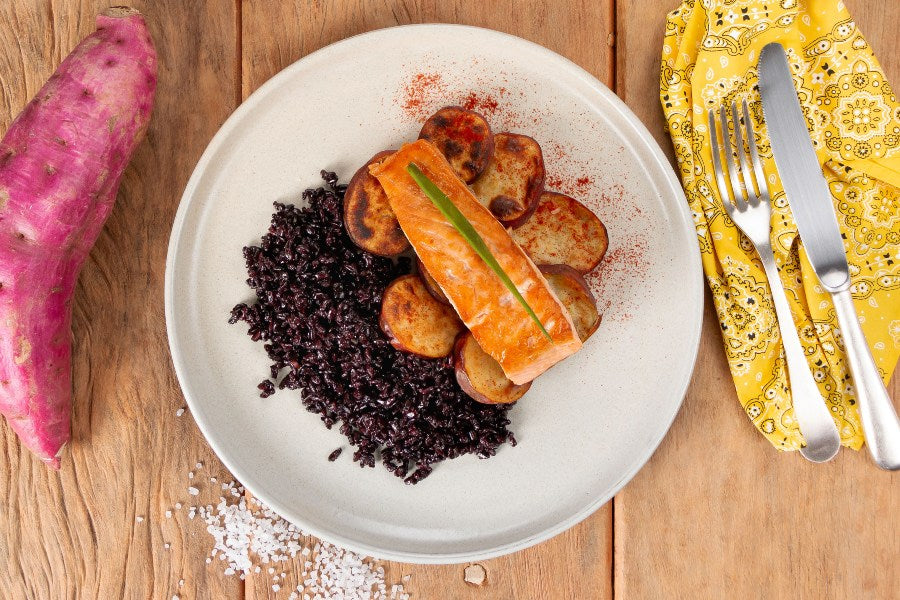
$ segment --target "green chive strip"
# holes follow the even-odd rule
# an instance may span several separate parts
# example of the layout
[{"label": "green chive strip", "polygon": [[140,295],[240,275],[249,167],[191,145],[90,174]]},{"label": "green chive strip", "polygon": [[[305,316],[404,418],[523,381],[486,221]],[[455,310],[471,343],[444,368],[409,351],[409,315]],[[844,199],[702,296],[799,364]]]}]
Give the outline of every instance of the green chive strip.
[{"label": "green chive strip", "polygon": [[495,258],[482,238],[470,222],[459,210],[446,194],[424,174],[418,166],[413,163],[409,163],[406,170],[430,200],[450,222],[485,263],[491,268],[522,306],[544,335],[552,342],[551,337],[533,310],[522,296],[514,284]]}]

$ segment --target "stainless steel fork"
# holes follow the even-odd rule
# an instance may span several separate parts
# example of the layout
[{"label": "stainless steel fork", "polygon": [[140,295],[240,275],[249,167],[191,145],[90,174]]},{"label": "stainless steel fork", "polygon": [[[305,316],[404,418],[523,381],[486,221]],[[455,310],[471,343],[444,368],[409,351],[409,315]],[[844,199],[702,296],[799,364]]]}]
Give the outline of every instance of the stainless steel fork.
[{"label": "stainless steel fork", "polygon": [[[716,183],[725,208],[732,220],[753,243],[764,267],[775,307],[787,365],[789,385],[795,416],[806,443],[800,453],[812,462],[824,462],[833,458],[840,448],[840,440],[837,428],[821,395],[808,365],[776,266],[770,239],[771,199],[757,149],[755,136],[746,100],[742,102],[743,126],[746,130],[747,150],[744,144],[737,104],[733,101],[730,108],[733,137],[729,132],[728,112],[724,106],[708,112],[710,140]],[[723,172],[720,152],[724,155],[728,179]],[[751,171],[747,155],[748,150],[753,167]]]}]

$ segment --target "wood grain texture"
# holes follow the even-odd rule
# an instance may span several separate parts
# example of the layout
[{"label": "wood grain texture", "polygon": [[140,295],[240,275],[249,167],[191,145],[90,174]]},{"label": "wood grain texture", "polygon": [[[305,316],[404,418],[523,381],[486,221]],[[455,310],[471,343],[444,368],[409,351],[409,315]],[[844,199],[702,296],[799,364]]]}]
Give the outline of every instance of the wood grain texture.
[{"label": "wood grain texture", "polygon": [[[149,132],[125,174],[115,208],[81,275],[74,304],[74,391],[73,440],[63,458],[62,471],[53,473],[25,451],[5,424],[0,429],[0,595],[4,598],[172,598],[180,579],[185,579],[185,597],[240,598],[241,582],[221,578],[204,563],[208,545],[194,542],[200,527],[187,528],[183,515],[166,520],[163,511],[188,497],[186,473],[197,460],[215,464],[212,453],[188,415],[178,419],[174,413],[183,402],[168,356],[163,309],[163,278],[168,237],[181,192],[206,143],[237,103],[235,4],[218,2],[199,3],[174,1],[134,3],[144,12],[158,49],[160,69],[156,105]],[[4,129],[74,45],[94,30],[95,15],[110,2],[24,1],[0,3],[0,128]]]},{"label": "wood grain texture", "polygon": [[[452,22],[498,29],[540,43],[578,63],[611,86],[612,49],[605,43],[611,30],[611,3],[583,0],[568,3],[567,10],[554,10],[551,4],[535,0],[491,2],[433,1],[386,1],[336,0],[316,2],[284,2],[277,5],[260,0],[250,0],[243,2],[242,25],[243,90],[245,98],[278,71],[319,48],[352,35],[379,28],[417,22]],[[404,575],[412,576],[405,586],[414,598],[459,600],[474,599],[611,599],[611,508],[608,504],[580,525],[546,543],[517,554],[480,563],[487,569],[487,582],[479,588],[464,583],[464,565],[429,566],[385,563],[387,582],[399,582]],[[247,579],[246,598],[274,598],[270,579],[265,573]],[[296,584],[296,567],[283,587],[289,589]],[[271,23],[286,23],[285,27],[273,28]]]},{"label": "wood grain texture", "polygon": [[245,97],[281,69],[298,59],[322,47],[350,36],[380,28],[413,23],[452,23],[485,27],[513,34],[541,44],[571,59],[606,83],[612,85],[613,52],[607,41],[612,29],[612,0],[567,0],[564,9],[555,3],[541,0],[504,0],[482,1],[452,0],[297,0],[272,3],[264,0],[243,0],[243,88]]},{"label": "wood grain texture", "polygon": [[[74,438],[60,473],[52,473],[23,450],[4,423],[0,431],[0,598],[254,598],[282,598],[298,582],[295,564],[276,595],[265,577],[251,577],[246,584],[204,561],[212,543],[201,522],[187,520],[183,510],[165,517],[176,501],[188,505],[187,485],[196,484],[203,504],[218,497],[206,478],[229,479],[188,415],[174,416],[182,401],[168,355],[162,306],[165,252],[175,209],[188,177],[205,145],[237,103],[284,66],[324,45],[366,30],[409,22],[456,22],[500,29],[541,43],[582,65],[617,90],[668,152],[671,144],[663,130],[657,79],[663,18],[677,0],[615,0],[569,0],[565,5],[539,0],[485,2],[421,0],[204,0],[145,0],[135,3],[147,16],[160,56],[160,81],[151,131],[125,175],[116,207],[82,274],[75,302],[75,388]],[[386,565],[389,583],[411,574],[407,588],[416,600],[498,600],[705,597],[889,598],[900,588],[897,475],[876,471],[866,455],[844,450],[834,463],[814,467],[796,455],[780,456],[751,428],[736,400],[709,298],[696,373],[682,412],[657,454],[615,500],[582,524],[548,542],[514,555],[486,562],[488,584],[477,588],[463,583],[463,566]],[[0,132],[5,128],[78,40],[92,31],[95,14],[113,0],[7,0],[0,3]],[[900,12],[899,3],[845,0],[895,84],[900,78],[895,48]],[[194,482],[185,477],[198,460],[204,462]],[[895,376],[891,395],[900,398],[900,384]],[[615,32],[616,56],[608,43]]]},{"label": "wood grain texture", "polygon": [[[896,598],[900,585],[900,572],[895,563],[900,551],[900,473],[879,472],[866,453],[843,449],[832,464],[812,465],[795,453],[779,456],[749,423],[736,398],[711,300],[707,291],[704,329],[694,378],[683,407],[671,431],[651,461],[615,499],[614,581],[616,598]],[[671,0],[617,0],[618,92],[649,128],[671,158],[671,145],[663,129],[663,115],[658,99],[658,69],[665,16],[677,4]],[[900,4],[846,0],[846,5],[880,58],[891,82],[900,80],[900,64],[895,50]],[[896,403],[900,396],[900,378],[895,376],[889,389]]]}]

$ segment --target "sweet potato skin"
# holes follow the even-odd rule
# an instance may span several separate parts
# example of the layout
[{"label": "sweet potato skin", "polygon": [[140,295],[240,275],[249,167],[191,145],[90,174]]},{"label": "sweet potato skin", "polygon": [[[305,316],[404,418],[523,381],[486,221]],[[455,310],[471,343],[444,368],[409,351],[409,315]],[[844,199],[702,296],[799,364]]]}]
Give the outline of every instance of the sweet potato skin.
[{"label": "sweet potato skin", "polygon": [[70,438],[71,386],[71,304],[78,273],[113,206],[121,176],[134,149],[143,137],[150,117],[156,84],[157,63],[152,41],[141,14],[130,9],[114,8],[97,17],[97,30],[78,45],[16,119],[0,142],[0,410],[25,445],[51,467],[59,468],[61,450]]}]

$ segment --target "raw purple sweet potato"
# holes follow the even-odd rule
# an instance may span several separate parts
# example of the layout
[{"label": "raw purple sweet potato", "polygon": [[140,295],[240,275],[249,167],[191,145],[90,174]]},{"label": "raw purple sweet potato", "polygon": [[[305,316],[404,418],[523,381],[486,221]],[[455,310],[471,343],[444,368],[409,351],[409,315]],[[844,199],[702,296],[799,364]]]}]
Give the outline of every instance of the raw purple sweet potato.
[{"label": "raw purple sweet potato", "polygon": [[143,18],[135,9],[111,8],[97,18],[97,30],[78,45],[14,121],[0,143],[0,367],[0,410],[26,447],[53,468],[59,468],[62,448],[69,441],[72,394],[71,367],[71,321],[72,297],[79,271],[111,211],[123,172],[148,126],[156,84],[157,63],[155,49]]}]

